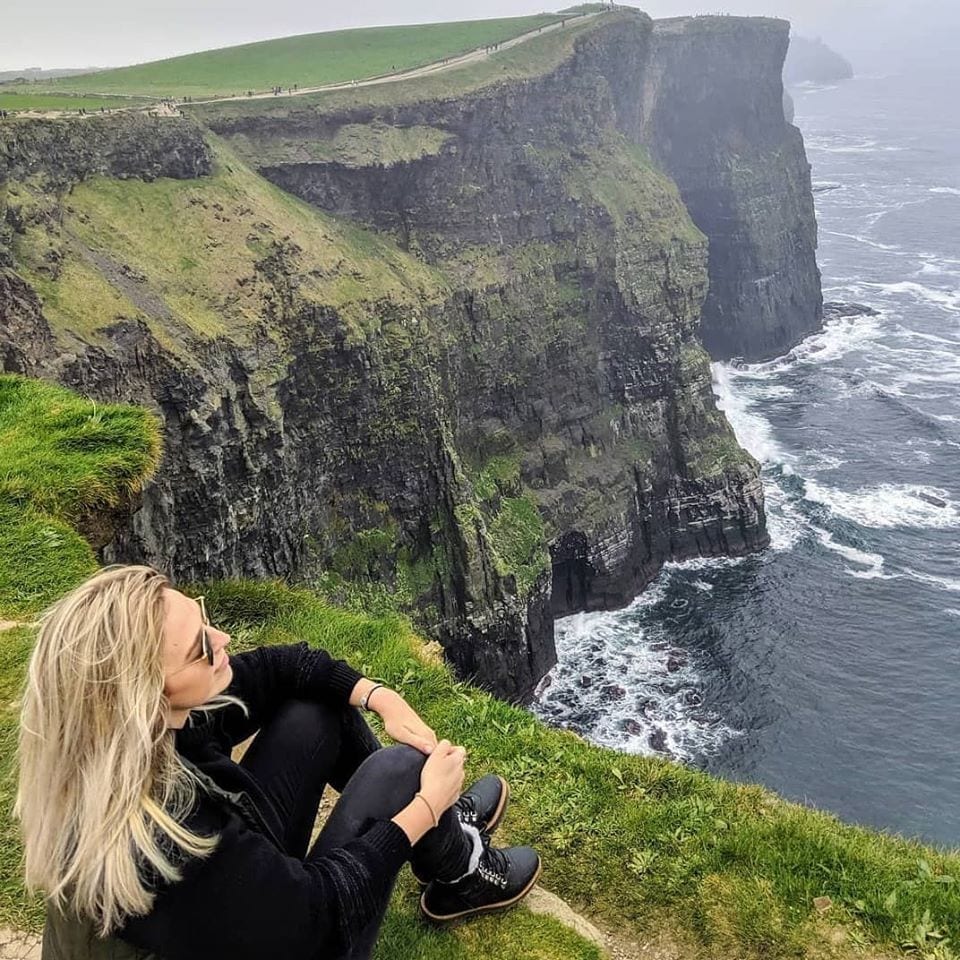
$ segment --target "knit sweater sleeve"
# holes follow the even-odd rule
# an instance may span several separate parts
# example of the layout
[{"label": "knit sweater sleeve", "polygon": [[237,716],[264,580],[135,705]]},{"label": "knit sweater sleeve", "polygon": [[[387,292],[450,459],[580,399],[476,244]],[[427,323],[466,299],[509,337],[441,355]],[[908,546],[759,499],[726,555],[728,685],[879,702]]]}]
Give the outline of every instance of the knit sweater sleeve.
[{"label": "knit sweater sleeve", "polygon": [[247,705],[249,717],[235,704],[212,712],[207,719],[213,733],[227,746],[232,746],[247,738],[270,720],[284,703],[291,699],[315,700],[346,706],[354,686],[363,676],[343,660],[335,660],[324,650],[309,647],[304,641],[296,644],[264,646],[232,656],[233,680],[224,692],[239,698]]},{"label": "knit sweater sleeve", "polygon": [[324,856],[302,861],[279,852],[266,838],[231,817],[215,851],[205,859],[190,859],[183,868],[183,879],[158,891],[151,913],[128,920],[119,937],[141,949],[176,960],[208,960],[212,957],[228,957],[232,960],[259,960],[273,956],[301,960],[347,954],[361,931],[376,918],[388,900],[397,873],[410,854],[410,844],[404,832],[391,821],[375,821],[365,834]]}]

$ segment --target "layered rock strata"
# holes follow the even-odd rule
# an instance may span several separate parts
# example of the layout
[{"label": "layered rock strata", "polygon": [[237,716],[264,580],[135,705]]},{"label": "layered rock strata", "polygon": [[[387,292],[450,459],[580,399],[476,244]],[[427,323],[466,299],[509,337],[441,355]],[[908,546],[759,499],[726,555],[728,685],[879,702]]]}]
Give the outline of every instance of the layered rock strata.
[{"label": "layered rock strata", "polygon": [[704,307],[701,334],[705,346],[715,359],[738,357],[754,360],[777,356],[822,326],[822,297],[816,257],[817,231],[808,164],[800,131],[785,119],[781,73],[789,39],[789,22],[762,18],[698,17],[656,21],[643,88],[640,138],[678,185],[694,223],[710,238],[709,291]]},{"label": "layered rock strata", "polygon": [[[108,148],[91,139],[65,185],[62,171],[7,163],[0,240],[0,357],[5,368],[56,379],[96,397],[147,403],[165,417],[166,457],[156,480],[104,558],[144,559],[187,578],[292,575],[375,600],[383,584],[441,641],[454,666],[505,696],[523,700],[555,659],[551,624],[558,613],[625,603],[670,559],[747,552],[767,543],[758,465],[739,448],[711,393],[708,358],[698,340],[700,309],[707,291],[707,241],[691,222],[676,188],[652,163],[642,143],[650,130],[640,97],[650,63],[652,28],[648,17],[617,14],[579,37],[569,56],[543,76],[486,86],[461,96],[337,112],[305,101],[270,112],[209,121],[228,146],[207,147],[166,174],[190,179],[118,183]],[[155,140],[144,117],[137,152],[121,167],[124,177],[155,178],[176,130],[194,144],[195,127],[172,119]],[[77,143],[85,128],[67,120],[57,142]],[[31,155],[29,127],[18,128],[18,156]]]}]

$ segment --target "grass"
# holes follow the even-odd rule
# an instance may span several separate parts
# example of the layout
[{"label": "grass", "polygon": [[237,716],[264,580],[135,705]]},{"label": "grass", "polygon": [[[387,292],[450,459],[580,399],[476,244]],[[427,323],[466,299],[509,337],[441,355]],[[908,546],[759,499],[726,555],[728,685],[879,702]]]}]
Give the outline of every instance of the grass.
[{"label": "grass", "polygon": [[[7,184],[4,200],[24,225],[12,241],[17,267],[43,297],[45,313],[56,330],[87,337],[121,317],[144,319],[165,343],[183,331],[207,337],[226,336],[241,342],[262,327],[264,317],[274,318],[273,333],[282,335],[284,317],[277,311],[276,273],[297,274],[296,301],[330,307],[355,337],[380,324],[376,304],[386,299],[412,314],[434,299],[441,284],[435,271],[371,233],[332,219],[255,175],[220,144],[215,145],[217,164],[212,177],[189,180],[159,179],[152,182],[93,177],[76,186],[58,208],[20,215],[51,201],[43,186],[24,182]],[[102,262],[113,265],[105,276]]]},{"label": "grass", "polygon": [[[308,593],[269,583],[221,582],[204,587],[214,619],[233,633],[235,649],[302,639],[347,658],[366,673],[398,687],[438,732],[468,747],[470,777],[496,769],[513,784],[513,801],[503,830],[510,843],[534,843],[545,857],[543,884],[606,927],[638,941],[667,929],[697,955],[710,958],[855,957],[866,947],[886,952],[908,942],[917,958],[952,958],[943,936],[960,928],[960,856],[841,823],[831,816],[783,801],[760,787],[732,784],[662,759],[623,755],[587,743],[570,733],[547,728],[525,712],[455,680],[397,615],[374,618],[329,607]],[[398,893],[379,957],[383,960],[417,957],[591,957],[586,947],[557,952],[553,929],[542,952],[519,934],[533,919],[522,912],[450,932],[427,932],[413,919],[409,886]],[[0,921],[38,926],[39,915],[17,890],[15,874],[0,877],[5,893]],[[5,648],[6,690],[14,689],[29,647],[22,635],[14,635],[14,655]],[[831,901],[823,915],[813,905],[819,896]],[[15,859],[7,855],[3,869],[9,871]]]},{"label": "grass", "polygon": [[386,107],[465,95],[503,81],[524,80],[546,75],[571,57],[577,39],[594,29],[598,22],[613,22],[618,15],[624,22],[636,22],[644,16],[634,12],[623,14],[612,14],[602,19],[593,17],[568,22],[565,29],[548,31],[513,47],[493,53],[488,57],[433,74],[390,83],[322,92],[298,97],[232,101],[190,107],[190,112],[217,129],[231,119],[253,115],[288,117],[312,112],[333,113],[358,109]]},{"label": "grass", "polygon": [[526,17],[356,29],[296,36],[201,52],[154,62],[92,73],[50,82],[53,89],[96,94],[131,94],[155,97],[215,97],[267,91],[275,87],[314,87],[389,74],[413,68],[507,40],[559,20],[557,13]]},{"label": "grass", "polygon": [[[326,606],[311,595],[273,584],[219,583],[206,588],[216,615],[234,630],[237,647],[303,638],[347,658],[365,672],[399,687],[438,731],[468,746],[471,777],[493,769],[504,773],[516,788],[506,829],[511,842],[534,842],[545,856],[544,884],[607,925],[639,938],[667,925],[715,956],[762,957],[816,955],[823,932],[812,901],[819,896],[831,898],[830,923],[846,932],[847,953],[854,955],[856,938],[885,947],[914,939],[929,910],[928,931],[960,930],[960,857],[841,823],[833,817],[781,800],[762,788],[728,783],[660,759],[623,755],[585,743],[572,734],[546,728],[527,713],[453,680],[446,668],[429,657],[402,617],[372,618]],[[933,950],[937,940],[930,935],[920,949]]]},{"label": "grass", "polygon": [[75,112],[82,108],[89,112],[97,112],[102,109],[107,110],[121,109],[146,105],[148,101],[116,97],[78,96],[54,93],[0,92],[0,109],[14,112],[37,111],[60,111]]},{"label": "grass", "polygon": [[0,375],[0,617],[21,617],[37,611],[96,567],[92,550],[73,528],[93,516],[108,513],[137,492],[158,463],[160,452],[159,426],[153,417],[142,409],[113,405],[100,406],[65,389],[13,375]]}]

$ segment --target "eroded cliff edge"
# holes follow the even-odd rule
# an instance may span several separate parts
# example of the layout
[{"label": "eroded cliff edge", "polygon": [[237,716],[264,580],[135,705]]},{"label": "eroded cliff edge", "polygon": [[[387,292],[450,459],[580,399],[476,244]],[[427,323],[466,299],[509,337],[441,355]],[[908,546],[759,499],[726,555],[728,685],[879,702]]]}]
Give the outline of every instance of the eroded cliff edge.
[{"label": "eroded cliff edge", "polygon": [[701,337],[714,359],[737,357],[758,360],[784,354],[800,340],[821,328],[823,316],[820,274],[816,261],[817,231],[810,175],[801,132],[785,118],[781,75],[789,41],[789,22],[764,18],[698,17],[656,21],[644,81],[639,136],[678,185],[695,224],[710,238],[709,291],[704,307]]},{"label": "eroded cliff edge", "polygon": [[303,99],[256,113],[243,104],[200,118],[220,140],[189,121],[138,119],[0,125],[4,235],[0,239],[0,357],[5,368],[58,380],[96,397],[145,403],[164,416],[166,459],[138,509],[104,551],[104,558],[145,559],[189,578],[238,575],[319,577],[333,591],[388,586],[442,642],[455,667],[508,697],[525,698],[554,660],[552,621],[559,612],[625,603],[671,558],[747,552],[767,543],[758,466],[738,445],[712,398],[708,361],[697,336],[706,289],[707,241],[691,222],[675,186],[650,162],[639,93],[651,61],[653,29],[647,17],[616,15],[573,37],[568,50],[532,50],[549,68],[443,98],[392,94],[365,106]]}]

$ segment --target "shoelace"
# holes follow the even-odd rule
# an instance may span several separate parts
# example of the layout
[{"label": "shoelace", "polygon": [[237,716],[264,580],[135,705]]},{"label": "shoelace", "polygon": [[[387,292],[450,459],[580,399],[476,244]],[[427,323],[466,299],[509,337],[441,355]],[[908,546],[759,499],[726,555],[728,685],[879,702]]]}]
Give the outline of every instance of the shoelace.
[{"label": "shoelace", "polygon": [[459,798],[457,802],[457,811],[460,821],[475,825],[479,822],[479,815],[473,797],[465,795]]},{"label": "shoelace", "polygon": [[506,854],[501,850],[491,845],[491,839],[487,831],[480,831],[484,847],[478,866],[477,871],[486,881],[494,884],[503,889],[507,888],[510,864]]}]

